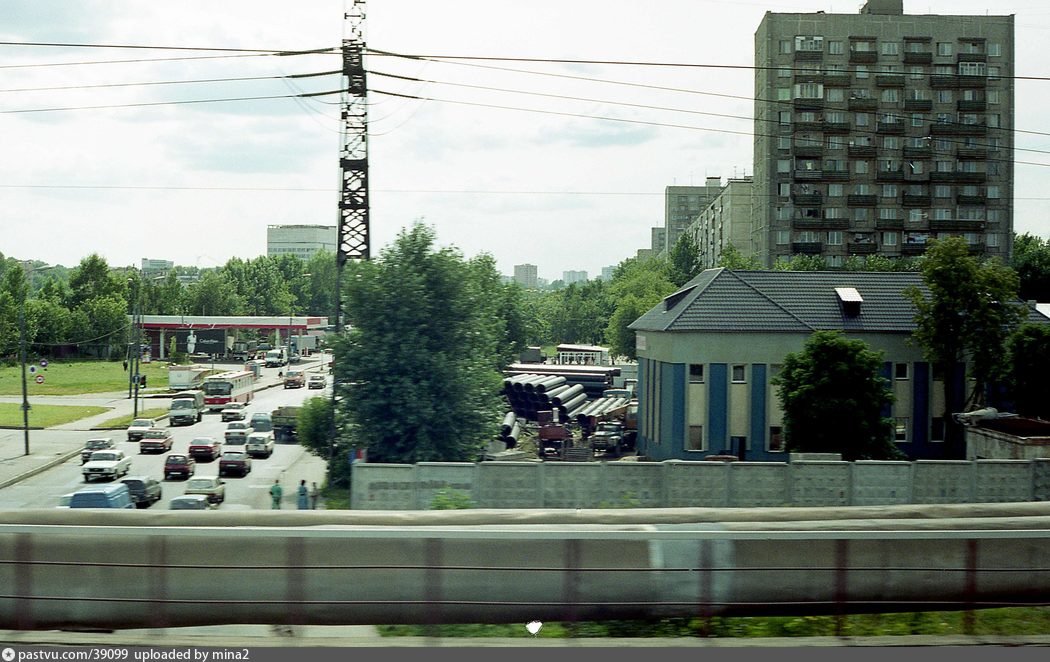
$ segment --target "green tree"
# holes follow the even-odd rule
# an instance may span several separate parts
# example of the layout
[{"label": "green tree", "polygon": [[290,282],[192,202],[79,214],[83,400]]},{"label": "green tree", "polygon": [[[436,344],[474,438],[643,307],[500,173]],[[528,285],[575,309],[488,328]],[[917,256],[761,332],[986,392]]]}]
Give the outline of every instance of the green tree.
[{"label": "green tree", "polygon": [[1019,282],[1019,296],[1025,300],[1034,300],[1042,302],[1050,301],[1050,241],[1025,233],[1014,238],[1013,252],[1011,261],[1011,265],[1018,274]]},{"label": "green tree", "polygon": [[502,384],[487,325],[480,317],[485,309],[476,299],[481,288],[470,281],[473,272],[457,250],[449,248],[436,249],[434,230],[417,222],[410,230],[402,230],[392,245],[386,247],[375,261],[357,263],[346,273],[346,310],[352,328],[334,343],[338,395],[341,399],[337,407],[340,435],[347,437],[351,446],[367,448],[370,461],[401,463],[429,461],[474,461],[496,433],[501,409],[498,394]]},{"label": "green tree", "polygon": [[336,268],[335,254],[327,251],[319,251],[308,260],[305,268],[306,273],[310,274],[308,287],[305,293],[305,300],[300,299],[299,304],[300,310],[309,315],[329,317],[333,324]]},{"label": "green tree", "polygon": [[127,299],[127,284],[124,278],[111,270],[105,259],[94,253],[81,260],[78,267],[74,268],[70,274],[69,285],[71,292],[70,306],[74,308],[89,300],[101,297],[118,296]]},{"label": "green tree", "polygon": [[828,266],[824,257],[820,255],[798,254],[794,254],[789,260],[783,261],[777,261],[774,265],[774,270],[781,271],[823,271],[828,270]]},{"label": "green tree", "polygon": [[234,315],[243,314],[243,303],[232,285],[222,271],[210,269],[202,273],[200,279],[187,287],[184,295],[185,307],[188,315]]},{"label": "green tree", "polygon": [[326,397],[311,397],[305,401],[298,411],[296,425],[296,435],[299,443],[311,453],[321,458],[328,459],[330,451],[330,434],[333,424],[333,409],[331,399]]},{"label": "green tree", "polygon": [[784,359],[780,374],[773,379],[784,414],[783,418],[786,446],[789,451],[841,453],[844,460],[897,458],[902,456],[891,441],[893,428],[890,420],[883,417],[883,410],[893,402],[893,396],[885,379],[880,373],[882,354],[869,349],[862,340],[851,340],[836,331],[817,331],[807,340],[801,352],[788,354]]},{"label": "green tree", "polygon": [[763,270],[764,267],[759,259],[755,255],[745,256],[731,243],[723,250],[718,262],[718,267],[726,268],[732,270]]},{"label": "green tree", "polygon": [[1008,342],[1006,381],[1016,414],[1050,420],[1050,380],[1046,379],[1050,371],[1050,325],[1026,323],[1019,327],[1011,336]]},{"label": "green tree", "polygon": [[[929,296],[916,287],[908,288],[904,294],[916,307],[914,340],[922,349],[927,360],[939,367],[943,374],[946,438],[951,455],[960,456],[963,452],[961,431],[951,415],[983,404],[987,385],[1001,370],[1007,337],[1020,321],[1026,310],[1017,300],[1018,279],[1015,272],[994,259],[981,260],[970,254],[967,243],[961,236],[932,241],[919,266]],[[961,401],[957,395],[956,384],[961,382],[967,365],[973,388]]]},{"label": "green tree", "polygon": [[668,254],[667,277],[676,287],[680,287],[696,276],[702,269],[698,246],[689,233],[683,233],[676,242]]}]

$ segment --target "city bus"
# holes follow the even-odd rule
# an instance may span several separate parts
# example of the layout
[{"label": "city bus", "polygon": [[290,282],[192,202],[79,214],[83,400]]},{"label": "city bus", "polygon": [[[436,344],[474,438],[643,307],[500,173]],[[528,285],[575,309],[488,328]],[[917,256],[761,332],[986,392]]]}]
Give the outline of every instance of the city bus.
[{"label": "city bus", "polygon": [[221,410],[232,402],[248,403],[252,400],[255,377],[253,371],[230,371],[206,377],[202,385],[205,401],[205,405],[208,410]]}]

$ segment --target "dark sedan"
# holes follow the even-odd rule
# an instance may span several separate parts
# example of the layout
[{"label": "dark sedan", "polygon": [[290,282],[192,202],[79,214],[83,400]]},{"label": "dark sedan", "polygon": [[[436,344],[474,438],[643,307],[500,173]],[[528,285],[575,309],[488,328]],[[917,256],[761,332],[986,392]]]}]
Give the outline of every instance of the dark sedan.
[{"label": "dark sedan", "polygon": [[246,476],[251,470],[251,459],[248,454],[242,451],[227,451],[220,457],[219,472],[220,476],[236,475],[242,477]]}]

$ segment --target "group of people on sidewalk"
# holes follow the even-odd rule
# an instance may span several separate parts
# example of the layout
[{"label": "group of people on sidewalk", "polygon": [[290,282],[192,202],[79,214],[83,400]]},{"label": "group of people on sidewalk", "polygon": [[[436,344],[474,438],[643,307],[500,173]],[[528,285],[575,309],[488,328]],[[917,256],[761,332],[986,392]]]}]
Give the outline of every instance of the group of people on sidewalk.
[{"label": "group of people on sidewalk", "polygon": [[[297,501],[298,509],[316,509],[319,496],[319,490],[315,481],[310,488],[307,487],[305,479],[301,481],[297,489]],[[280,509],[284,491],[278,479],[276,479],[270,489],[270,493],[272,501],[272,509]]]}]

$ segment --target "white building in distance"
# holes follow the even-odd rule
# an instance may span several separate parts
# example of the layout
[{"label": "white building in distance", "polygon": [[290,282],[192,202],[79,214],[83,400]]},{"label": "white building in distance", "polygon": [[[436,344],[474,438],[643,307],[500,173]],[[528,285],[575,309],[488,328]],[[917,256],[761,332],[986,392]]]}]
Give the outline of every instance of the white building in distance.
[{"label": "white building in distance", "polygon": [[289,254],[294,255],[305,261],[309,259],[318,252],[322,250],[335,254],[337,249],[337,226],[309,225],[267,225],[267,256],[271,257]]}]

